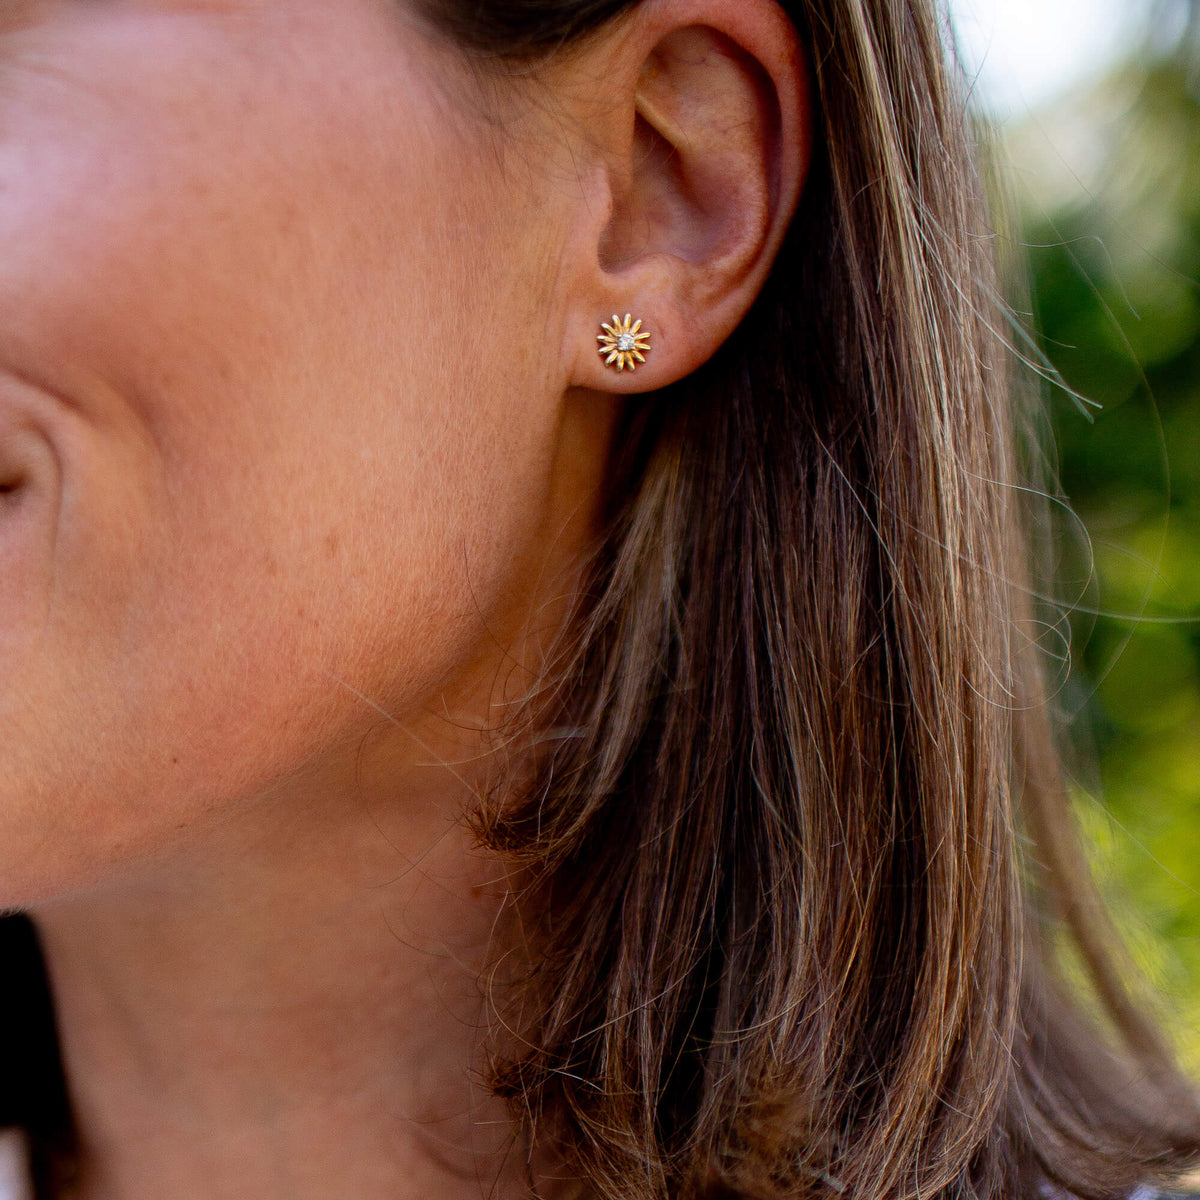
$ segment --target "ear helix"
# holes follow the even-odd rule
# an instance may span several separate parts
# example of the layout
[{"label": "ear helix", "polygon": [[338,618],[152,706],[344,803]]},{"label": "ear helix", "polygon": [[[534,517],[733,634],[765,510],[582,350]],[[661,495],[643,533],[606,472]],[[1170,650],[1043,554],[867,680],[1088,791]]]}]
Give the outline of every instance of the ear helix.
[{"label": "ear helix", "polygon": [[626,314],[623,322],[614,313],[611,324],[602,322],[601,327],[605,332],[596,338],[600,342],[599,353],[606,358],[606,364],[621,373],[627,368],[632,372],[636,370],[636,363],[646,361],[644,356],[650,349],[648,332],[641,330],[642,320],[632,321],[631,314]]}]

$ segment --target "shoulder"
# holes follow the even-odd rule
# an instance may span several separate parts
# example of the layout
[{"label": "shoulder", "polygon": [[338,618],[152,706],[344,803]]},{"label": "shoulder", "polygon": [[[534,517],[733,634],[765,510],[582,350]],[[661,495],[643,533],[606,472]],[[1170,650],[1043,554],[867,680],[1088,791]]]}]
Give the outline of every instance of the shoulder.
[{"label": "shoulder", "polygon": [[0,1200],[32,1200],[33,1193],[30,1178],[27,1148],[24,1136],[19,1130],[0,1130]]}]

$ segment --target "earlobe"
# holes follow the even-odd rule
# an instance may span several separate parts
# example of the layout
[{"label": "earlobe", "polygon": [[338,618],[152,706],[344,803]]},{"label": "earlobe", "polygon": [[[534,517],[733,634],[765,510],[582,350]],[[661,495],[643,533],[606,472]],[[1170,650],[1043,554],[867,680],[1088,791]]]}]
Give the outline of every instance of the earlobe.
[{"label": "earlobe", "polygon": [[[599,138],[605,203],[587,205],[590,268],[578,276],[572,323],[593,349],[578,366],[573,383],[622,393],[649,390],[674,382],[706,361],[738,324],[760,290],[794,212],[808,158],[808,97],[794,28],[774,0],[651,0],[635,10],[607,50],[612,58],[602,66],[611,91]],[[651,338],[655,354],[643,364],[620,349],[620,314],[628,313]],[[597,339],[615,339],[602,354],[596,354]]]}]

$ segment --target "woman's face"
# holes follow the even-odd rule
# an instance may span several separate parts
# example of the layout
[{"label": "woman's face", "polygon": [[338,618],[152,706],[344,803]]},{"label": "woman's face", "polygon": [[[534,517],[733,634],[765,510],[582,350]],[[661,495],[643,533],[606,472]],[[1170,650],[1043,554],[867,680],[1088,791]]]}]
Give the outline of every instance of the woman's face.
[{"label": "woman's face", "polygon": [[563,384],[556,352],[555,273],[563,221],[526,154],[514,167],[472,102],[449,99],[462,82],[453,52],[436,46],[387,0],[6,0],[0,14],[0,710],[0,902],[21,902],[91,876],[102,864],[151,846],[208,811],[276,786],[357,737],[386,709],[406,721],[438,697],[502,630],[543,529]]}]

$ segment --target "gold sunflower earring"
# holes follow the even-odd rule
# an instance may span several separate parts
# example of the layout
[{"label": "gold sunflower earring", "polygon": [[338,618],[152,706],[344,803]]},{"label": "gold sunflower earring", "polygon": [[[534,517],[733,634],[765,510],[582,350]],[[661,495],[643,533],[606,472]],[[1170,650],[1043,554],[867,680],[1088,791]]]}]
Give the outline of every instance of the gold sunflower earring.
[{"label": "gold sunflower earring", "polygon": [[612,318],[612,324],[602,323],[601,327],[605,332],[598,336],[600,354],[606,356],[606,364],[624,372],[627,366],[631,372],[636,370],[636,362],[645,362],[644,353],[650,349],[648,332],[640,332],[642,320],[631,323],[631,315],[627,314],[622,322],[615,313]]}]

